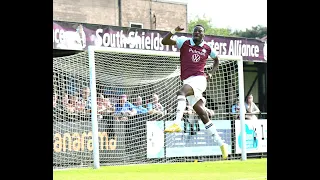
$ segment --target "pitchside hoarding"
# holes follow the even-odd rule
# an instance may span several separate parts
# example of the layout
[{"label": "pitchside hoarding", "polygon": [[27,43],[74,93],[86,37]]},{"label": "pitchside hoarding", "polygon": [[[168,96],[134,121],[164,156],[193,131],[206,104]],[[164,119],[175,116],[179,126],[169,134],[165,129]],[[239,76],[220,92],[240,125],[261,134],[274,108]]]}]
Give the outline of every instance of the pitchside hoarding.
[{"label": "pitchside hoarding", "polygon": [[[267,152],[267,120],[265,119],[260,119],[258,120],[247,120],[245,121],[246,151],[248,153],[256,153]],[[236,153],[242,153],[241,128],[240,120],[236,120],[235,123],[236,144]]]},{"label": "pitchside hoarding", "polygon": [[[92,152],[93,154],[93,144],[91,126],[92,126],[91,121],[65,122],[59,122],[53,121],[53,163],[56,164],[72,163],[75,164],[85,164],[89,163],[93,161]],[[113,126],[113,132],[104,121],[99,121],[98,126],[99,145],[100,155],[100,162],[117,162],[123,160],[123,157],[125,157],[125,132],[124,123],[116,121]]]},{"label": "pitchside hoarding", "polygon": [[147,158],[164,158],[164,121],[147,121]]},{"label": "pitchside hoarding", "polygon": [[[179,51],[175,46],[165,46],[161,44],[161,40],[168,32],[164,31],[141,29],[126,27],[110,26],[106,25],[84,24],[57,21],[53,21],[53,49],[76,50],[86,50],[89,45],[109,47],[138,49],[162,51]],[[219,54],[226,55],[242,56],[244,60],[248,61],[263,62],[267,62],[267,46],[266,42],[261,42],[260,40],[243,38],[229,37],[213,36],[207,35],[205,37],[205,41],[216,50]],[[191,34],[183,33],[178,33],[172,37],[174,39],[181,36],[191,37]]]},{"label": "pitchside hoarding", "polygon": [[[212,136],[208,134],[201,122],[199,123],[200,129],[195,136],[188,133],[167,133],[165,137],[163,132],[165,128],[171,125],[174,121],[146,121],[146,138],[139,130],[135,133],[126,135],[128,133],[126,123],[116,120],[111,128],[106,122],[100,121],[98,128],[100,159],[101,163],[118,162],[124,161],[127,156],[131,154],[128,150],[131,148],[135,150],[147,148],[146,151],[140,151],[142,157],[153,158],[176,157],[201,156],[214,155],[221,155],[221,150],[217,143],[213,141]],[[53,163],[56,164],[87,164],[93,162],[92,155],[93,151],[91,121],[80,121],[78,122],[53,122]],[[245,127],[246,129],[246,145],[247,153],[254,153],[267,152],[267,120],[258,120],[256,121],[246,121]],[[214,123],[218,132],[222,138],[228,145],[229,152],[231,152],[231,139],[232,135],[231,128],[231,121],[227,120],[215,120]],[[236,138],[235,147],[236,153],[241,153],[241,140],[240,121],[235,121],[235,130]],[[130,137],[134,136],[136,143],[131,143],[131,145],[126,145],[126,136]],[[184,122],[181,122],[181,128],[184,129]],[[136,133],[140,134],[137,142]]]},{"label": "pitchside hoarding", "polygon": [[[219,145],[213,141],[212,135],[208,134],[204,127],[203,123],[199,123],[200,127],[200,131],[195,135],[190,135],[190,133],[186,133],[182,132],[178,133],[168,133],[164,137],[164,123],[166,127],[171,125],[174,121],[148,121],[147,126],[147,158],[178,157],[197,156],[216,155],[221,155],[221,151]],[[228,148],[231,153],[231,122],[227,120],[221,120],[217,121],[214,121],[218,132],[223,139],[229,145]],[[184,129],[185,122],[181,122],[181,128]],[[163,153],[165,149],[166,154]],[[165,141],[165,147],[163,146]]]}]

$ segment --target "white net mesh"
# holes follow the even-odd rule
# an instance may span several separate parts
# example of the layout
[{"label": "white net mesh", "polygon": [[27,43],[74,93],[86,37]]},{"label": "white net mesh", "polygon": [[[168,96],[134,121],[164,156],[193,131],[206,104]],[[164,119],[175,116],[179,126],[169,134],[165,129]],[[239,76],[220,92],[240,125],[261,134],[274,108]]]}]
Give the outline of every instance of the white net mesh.
[{"label": "white net mesh", "polygon": [[[221,160],[221,154],[219,146],[213,142],[212,137],[205,133],[203,124],[196,114],[190,109],[186,109],[183,124],[184,133],[163,134],[164,128],[169,125],[175,118],[176,104],[176,93],[181,87],[179,57],[168,56],[159,54],[155,55],[147,55],[141,50],[136,53],[110,52],[95,52],[95,59],[99,137],[100,159],[100,165],[113,165],[151,163],[203,160]],[[89,63],[87,51],[75,55],[53,58],[53,97],[54,101],[53,116],[53,168],[67,168],[85,166],[91,166],[93,162],[92,151],[91,104],[89,81]],[[222,138],[230,145],[229,150],[231,159],[235,157],[234,145],[235,141],[234,134],[234,121],[232,121],[236,116],[232,115],[232,106],[237,100],[238,81],[236,61],[221,60],[219,69],[208,83],[207,89],[203,96],[207,99],[207,108],[216,115],[210,116]],[[116,104],[126,100],[136,106],[127,105],[122,114]],[[211,68],[212,61],[208,60],[207,70]],[[200,120],[194,122],[187,120]]]}]

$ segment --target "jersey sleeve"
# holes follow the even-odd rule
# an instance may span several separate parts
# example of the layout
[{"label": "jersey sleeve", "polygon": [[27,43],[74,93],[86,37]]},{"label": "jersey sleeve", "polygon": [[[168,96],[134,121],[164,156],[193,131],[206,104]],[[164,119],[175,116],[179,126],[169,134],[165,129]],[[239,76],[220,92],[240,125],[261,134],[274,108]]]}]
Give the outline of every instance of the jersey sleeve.
[{"label": "jersey sleeve", "polygon": [[176,44],[178,48],[179,49],[180,49],[185,41],[189,39],[188,38],[184,36],[180,36],[182,37],[178,37],[176,40]]},{"label": "jersey sleeve", "polygon": [[216,53],[215,49],[210,46],[211,50],[210,57],[213,58],[217,57],[217,51]]}]

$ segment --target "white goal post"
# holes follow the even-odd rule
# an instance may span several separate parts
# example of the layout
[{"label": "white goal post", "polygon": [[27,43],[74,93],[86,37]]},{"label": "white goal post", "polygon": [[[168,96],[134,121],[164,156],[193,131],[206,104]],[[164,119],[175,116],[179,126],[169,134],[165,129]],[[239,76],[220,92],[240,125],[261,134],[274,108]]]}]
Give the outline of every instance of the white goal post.
[{"label": "white goal post", "polygon": [[[90,85],[92,101],[92,109],[91,113],[92,123],[93,152],[94,166],[96,169],[100,167],[99,154],[99,149],[98,126],[97,116],[98,117],[97,111],[96,88],[95,64],[95,52],[109,52],[131,54],[138,54],[160,56],[166,56],[179,58],[180,54],[179,52],[160,51],[144,50],[132,49],[120,48],[104,47],[92,46],[88,46],[89,63],[90,81]],[[237,61],[238,65],[238,78],[239,98],[240,110],[241,136],[242,146],[241,159],[246,161],[247,157],[246,150],[245,115],[245,102],[244,91],[243,68],[243,61],[242,56],[222,55],[218,55],[219,59],[224,60],[229,60]]]},{"label": "white goal post", "polygon": [[[222,160],[220,148],[217,143],[213,141],[212,136],[207,133],[203,124],[192,108],[187,106],[181,125],[183,132],[179,133],[163,133],[164,129],[172,124],[175,118],[177,102],[176,92],[181,88],[179,52],[175,52],[88,46],[88,50],[72,55],[53,58],[53,169],[88,167],[93,167],[97,169],[101,166],[110,165],[118,165],[160,163],[199,161],[217,161]],[[245,109],[243,63],[242,56],[219,55],[220,63],[218,69],[207,82],[207,88],[203,95],[206,100],[206,107],[214,124],[223,140],[228,144],[229,158],[247,160],[247,147],[245,125]],[[209,58],[204,71],[209,71],[213,65],[213,60]],[[239,101],[240,113],[233,113],[233,105]],[[131,102],[121,106],[126,111],[119,111],[119,101]],[[253,145],[249,141],[249,147]]]}]

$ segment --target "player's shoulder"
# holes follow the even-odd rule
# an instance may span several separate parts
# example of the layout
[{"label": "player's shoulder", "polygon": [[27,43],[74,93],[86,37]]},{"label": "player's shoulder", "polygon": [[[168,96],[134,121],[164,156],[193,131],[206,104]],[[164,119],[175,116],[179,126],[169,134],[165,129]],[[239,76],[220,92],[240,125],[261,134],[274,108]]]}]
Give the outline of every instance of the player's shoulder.
[{"label": "player's shoulder", "polygon": [[182,40],[188,39],[188,40],[192,38],[184,36],[180,36],[176,38],[179,39],[184,39]]},{"label": "player's shoulder", "polygon": [[207,42],[204,42],[203,47],[205,49],[212,51],[214,51],[214,47],[213,49]]},{"label": "player's shoulder", "polygon": [[181,37],[177,37],[176,40],[177,47],[180,49],[183,45],[184,43],[185,45],[185,42],[189,40],[190,39],[192,39],[184,36],[179,36]]},{"label": "player's shoulder", "polygon": [[208,44],[208,42],[205,41],[203,45],[204,48],[214,49]]},{"label": "player's shoulder", "polygon": [[175,41],[184,42],[191,39],[191,38],[184,36],[179,36],[181,37],[177,37],[176,39],[177,40]]},{"label": "player's shoulder", "polygon": [[207,50],[207,51],[210,55],[212,57],[216,57],[217,53],[217,51],[215,50],[216,49],[211,46],[206,42],[204,42],[203,48]]}]

